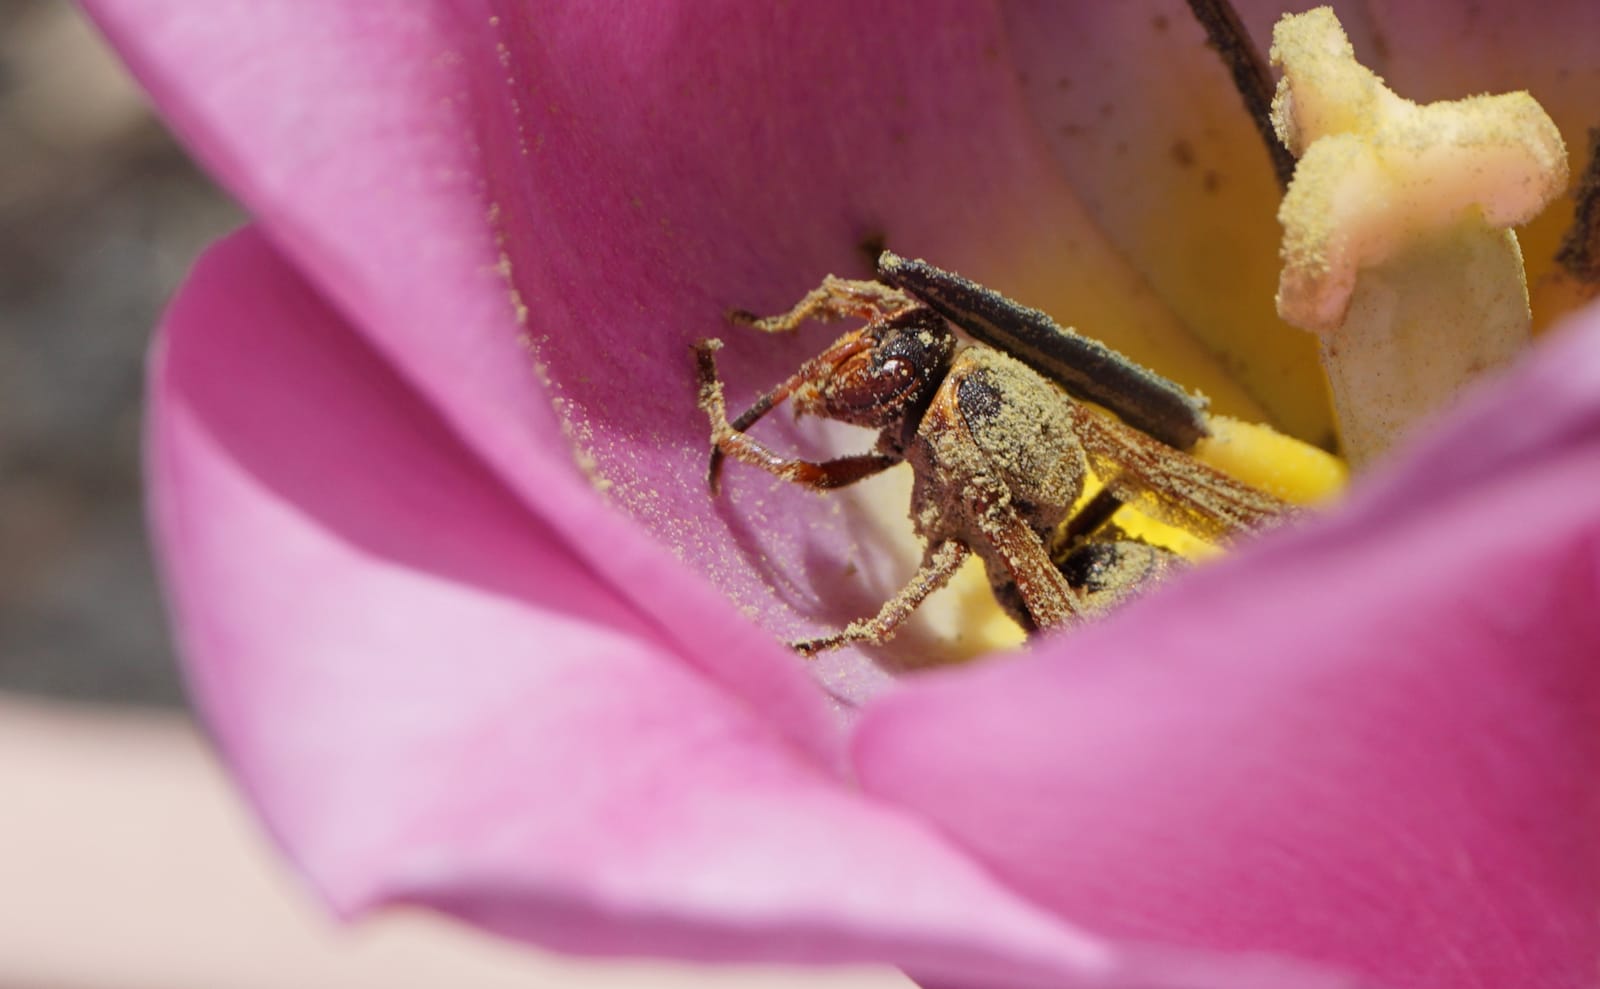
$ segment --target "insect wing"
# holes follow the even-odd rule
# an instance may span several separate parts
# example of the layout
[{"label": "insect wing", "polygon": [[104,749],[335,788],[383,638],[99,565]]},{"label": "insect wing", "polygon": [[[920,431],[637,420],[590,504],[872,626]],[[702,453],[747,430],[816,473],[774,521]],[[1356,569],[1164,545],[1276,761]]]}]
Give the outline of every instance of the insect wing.
[{"label": "insect wing", "polygon": [[1261,528],[1294,514],[1293,506],[1241,482],[1191,456],[1156,441],[1138,430],[1108,418],[1074,402],[1074,429],[1087,454],[1092,470],[1118,497],[1148,515],[1207,539],[1218,540]]}]

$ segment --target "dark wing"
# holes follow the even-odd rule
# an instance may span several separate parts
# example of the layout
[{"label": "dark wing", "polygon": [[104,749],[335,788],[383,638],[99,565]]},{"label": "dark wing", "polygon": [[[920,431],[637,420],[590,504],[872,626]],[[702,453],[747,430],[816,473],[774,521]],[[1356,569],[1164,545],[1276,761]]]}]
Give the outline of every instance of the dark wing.
[{"label": "dark wing", "polygon": [[976,339],[1011,354],[1070,391],[1113,411],[1121,420],[1176,449],[1188,450],[1209,433],[1205,420],[1205,402],[1187,393],[1179,385],[1132,361],[1099,342],[1061,327],[1044,312],[1026,307],[972,281],[919,260],[908,260],[885,250],[878,259],[879,279],[912,295]]},{"label": "dark wing", "polygon": [[1098,414],[1079,403],[1073,403],[1074,429],[1089,458],[1091,468],[1115,495],[1148,515],[1212,541],[1259,529],[1294,514],[1294,506],[1237,480],[1191,456],[1157,442],[1140,431]]}]

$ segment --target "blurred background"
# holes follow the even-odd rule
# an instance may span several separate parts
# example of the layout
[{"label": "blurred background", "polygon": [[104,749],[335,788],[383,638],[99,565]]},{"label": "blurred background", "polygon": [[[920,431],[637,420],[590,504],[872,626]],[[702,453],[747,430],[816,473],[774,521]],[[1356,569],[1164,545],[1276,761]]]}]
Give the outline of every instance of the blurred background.
[{"label": "blurred background", "polygon": [[138,445],[143,351],[164,303],[204,244],[243,221],[242,213],[200,175],[147,111],[141,96],[72,7],[58,0],[0,0],[0,327],[0,605],[0,687],[70,699],[175,706],[182,702],[141,526]]},{"label": "blurred background", "polygon": [[242,212],[196,170],[151,115],[142,96],[82,17],[65,0],[0,0],[0,989],[379,986],[774,987],[904,987],[910,984],[892,972],[815,972],[568,960],[504,945],[425,916],[392,916],[345,930],[331,926],[271,853],[209,756],[186,711],[143,530],[139,466],[141,382],[144,349],[165,302],[205,244],[244,221]]}]

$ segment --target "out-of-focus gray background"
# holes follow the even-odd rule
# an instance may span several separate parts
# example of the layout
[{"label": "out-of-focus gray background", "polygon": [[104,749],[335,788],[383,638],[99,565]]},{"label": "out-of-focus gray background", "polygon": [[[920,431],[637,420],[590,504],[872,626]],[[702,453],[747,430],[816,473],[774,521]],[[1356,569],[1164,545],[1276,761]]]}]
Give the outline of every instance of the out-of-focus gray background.
[{"label": "out-of-focus gray background", "polygon": [[139,452],[143,355],[164,303],[204,245],[243,220],[241,213],[198,172],[150,114],[141,95],[72,6],[62,0],[0,0],[0,689],[76,699],[176,706],[182,699],[142,524]]}]

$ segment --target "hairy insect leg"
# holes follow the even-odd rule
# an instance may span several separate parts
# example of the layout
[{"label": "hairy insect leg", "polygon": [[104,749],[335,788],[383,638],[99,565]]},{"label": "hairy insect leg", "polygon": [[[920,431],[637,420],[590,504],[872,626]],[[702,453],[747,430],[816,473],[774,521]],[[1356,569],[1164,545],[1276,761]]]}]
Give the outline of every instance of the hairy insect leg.
[{"label": "hairy insect leg", "polygon": [[812,290],[787,312],[763,318],[744,310],[734,310],[727,315],[730,320],[767,333],[790,333],[807,321],[832,322],[851,317],[869,319],[890,314],[914,304],[912,299],[900,290],[876,281],[843,279],[830,275],[816,288]]},{"label": "hairy insect leg", "polygon": [[929,595],[946,585],[970,553],[969,547],[959,541],[947,540],[932,547],[925,553],[924,560],[913,578],[871,618],[854,621],[834,635],[792,642],[791,647],[803,655],[812,655],[818,652],[843,646],[851,642],[865,642],[880,646],[891,639],[899,627]]},{"label": "hairy insect leg", "polygon": [[990,577],[1003,604],[1007,597],[999,591],[1013,589],[1028,613],[1026,617],[1036,629],[1046,631],[1072,624],[1082,612],[1077,594],[1052,560],[1040,536],[1021,516],[1007,499],[997,493],[975,492],[971,511],[978,528],[990,543],[1009,580],[1000,579],[992,569]]},{"label": "hairy insect leg", "polygon": [[[865,453],[816,462],[784,457],[743,432],[738,424],[728,422],[722,386],[715,364],[715,352],[722,345],[718,340],[703,340],[695,345],[699,378],[698,405],[707,415],[712,431],[713,453],[708,470],[708,484],[714,494],[719,486],[721,455],[726,455],[785,480],[818,490],[830,490],[846,486],[881,472],[900,463],[900,458],[878,453]],[[806,373],[803,368],[801,373],[763,398],[782,392],[785,396]],[[763,412],[775,402],[757,403]],[[755,419],[748,413],[740,418],[740,423]]]}]

